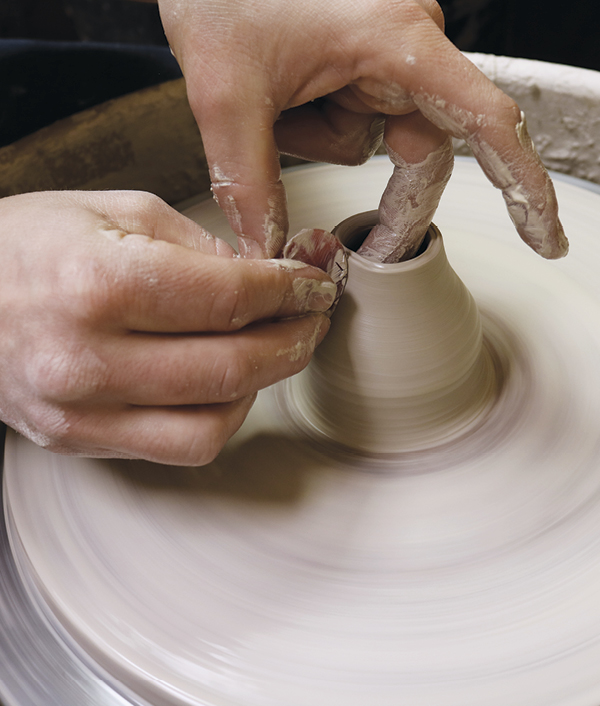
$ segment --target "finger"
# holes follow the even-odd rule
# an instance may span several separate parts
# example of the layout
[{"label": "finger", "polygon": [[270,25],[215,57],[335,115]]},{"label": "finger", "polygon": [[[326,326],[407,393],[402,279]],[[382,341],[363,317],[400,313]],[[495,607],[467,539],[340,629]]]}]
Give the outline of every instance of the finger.
[{"label": "finger", "polygon": [[485,134],[471,138],[467,141],[484,172],[495,187],[501,190],[510,216],[522,240],[541,256],[550,259],[563,258],[568,252],[569,244],[558,216],[558,204],[552,181],[539,156],[528,133],[524,113],[519,113],[519,119],[511,127],[506,141],[498,140],[493,144]]},{"label": "finger", "polygon": [[[423,115],[440,128],[457,137],[465,139],[486,175],[494,186],[502,191],[511,218],[521,238],[543,257],[552,258],[564,256],[568,250],[568,244],[558,217],[558,206],[552,182],[527,133],[524,117],[515,102],[496,87],[450,43],[444,43],[434,61],[428,56],[424,56],[417,45],[411,47],[423,78],[418,85],[408,76],[406,80],[414,101]],[[439,64],[450,66],[449,75],[440,76]]]},{"label": "finger", "polygon": [[[327,95],[327,100],[336,104],[348,111],[355,113],[369,114],[373,115],[379,113],[367,102],[363,101],[358,90],[352,85],[348,85]],[[411,110],[415,109],[414,105],[411,101]]]},{"label": "finger", "polygon": [[443,12],[439,4],[434,0],[417,0],[418,4],[423,8],[436,24],[441,31],[444,32],[445,21]]},{"label": "finger", "polygon": [[283,253],[284,257],[310,264],[320,268],[328,274],[336,287],[336,297],[331,307],[325,314],[331,316],[344,291],[347,282],[348,270],[348,258],[344,247],[335,235],[321,229],[303,229],[292,237],[286,244]]},{"label": "finger", "polygon": [[222,403],[240,399],[299,372],[307,365],[316,346],[321,342],[329,328],[329,319],[321,313],[294,319],[252,325],[232,334],[196,336],[160,336],[145,334],[135,334],[125,338],[113,339],[104,352],[111,373],[107,376],[103,394],[130,404],[167,406]]},{"label": "finger", "polygon": [[226,215],[237,237],[241,257],[270,258],[279,255],[285,241],[288,225],[285,191],[280,178],[279,156],[273,133],[276,112],[266,84],[266,77],[238,74],[229,78],[222,76],[218,85],[204,86],[204,77],[187,76],[191,106],[201,131],[210,173],[214,197]]},{"label": "finger", "polygon": [[155,241],[142,236],[131,235],[118,243],[119,251],[110,258],[115,264],[110,277],[86,283],[88,291],[79,298],[83,302],[91,301],[92,307],[82,304],[80,313],[90,325],[105,327],[107,321],[112,329],[168,333],[238,330],[252,322],[265,319],[296,316],[328,309],[336,297],[336,286],[322,270],[290,260],[248,260],[207,255],[161,241]]},{"label": "finger", "polygon": [[125,191],[111,191],[107,192],[78,192],[76,197],[100,216],[104,223],[100,230],[105,234],[118,240],[127,234],[141,234],[153,239],[160,240],[179,245],[205,254],[232,257],[236,255],[235,250],[223,240],[215,237],[203,228],[171,207],[158,197],[147,192]]},{"label": "finger", "polygon": [[363,163],[375,153],[380,144],[383,135],[384,117],[372,112],[353,112],[328,99],[323,99],[285,111],[275,124],[274,129],[277,144],[281,152],[312,161],[324,161],[337,164],[354,165]]},{"label": "finger", "polygon": [[373,228],[357,252],[364,257],[385,263],[398,262],[412,258],[418,251],[436,210],[443,191],[451,175],[454,160],[452,142],[448,135],[428,121],[422,114],[417,112],[402,116],[390,116],[386,122],[385,139],[387,151],[395,167],[379,206],[378,225]]},{"label": "finger", "polygon": [[440,127],[446,128],[451,135],[465,139],[490,182],[501,191],[511,218],[522,240],[541,256],[552,259],[562,257],[568,253],[568,243],[558,216],[558,204],[552,182],[527,132],[525,118],[516,104],[496,89],[489,89],[490,98],[485,113],[455,104],[441,109],[441,103],[428,95],[415,97],[415,101],[423,114]]},{"label": "finger", "polygon": [[456,137],[465,139],[491,182],[502,191],[511,217],[522,239],[544,257],[559,257],[566,254],[568,245],[559,220],[557,204],[552,183],[527,134],[523,117],[516,103],[496,87],[444,37],[435,23],[425,13],[398,44],[394,36],[382,36],[379,45],[377,70],[371,66],[373,57],[360,70],[360,76],[377,78],[361,78],[355,82],[363,100],[376,109],[392,114],[406,113],[410,109],[406,99],[411,99],[425,117],[441,129]]},{"label": "finger", "polygon": [[[109,458],[132,458],[173,465],[200,466],[212,462],[228,439],[240,428],[256,397],[252,395],[232,402],[212,405],[171,407],[147,407],[125,406],[121,409],[94,410],[88,414],[83,409],[70,414],[68,429],[62,437],[51,442],[48,447],[53,452]],[[111,440],[110,446],[105,445],[107,438]]]},{"label": "finger", "polygon": [[433,124],[417,111],[405,115],[395,116],[389,116],[386,120],[384,136],[385,144],[391,159],[395,165],[397,160],[400,166],[420,164],[441,147],[446,145],[448,141],[448,134]]}]

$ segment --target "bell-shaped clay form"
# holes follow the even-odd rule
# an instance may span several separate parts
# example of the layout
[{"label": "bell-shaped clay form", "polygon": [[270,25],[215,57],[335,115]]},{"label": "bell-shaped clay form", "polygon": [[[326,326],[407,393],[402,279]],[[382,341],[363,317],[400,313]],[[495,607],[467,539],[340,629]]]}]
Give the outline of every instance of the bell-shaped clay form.
[{"label": "bell-shaped clay form", "polygon": [[[365,259],[349,249],[348,284],[332,320],[331,329],[306,370],[291,380],[289,403],[297,420],[320,437],[362,453],[385,454],[419,450],[448,442],[477,425],[494,399],[497,386],[493,360],[482,340],[482,325],[477,307],[471,295],[449,264],[439,230],[431,225],[420,253],[411,260],[395,264],[383,264]],[[363,237],[376,216],[374,212],[347,219],[334,231],[346,246]]]}]

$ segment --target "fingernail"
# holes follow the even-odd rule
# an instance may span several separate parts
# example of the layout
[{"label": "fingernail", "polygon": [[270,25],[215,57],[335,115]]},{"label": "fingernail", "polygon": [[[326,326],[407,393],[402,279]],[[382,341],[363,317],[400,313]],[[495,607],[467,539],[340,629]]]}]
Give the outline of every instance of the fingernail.
[{"label": "fingernail", "polygon": [[310,278],[305,278],[297,277],[293,283],[293,288],[298,304],[302,307],[305,312],[325,312],[332,306],[336,298],[337,288],[335,284],[329,281],[321,281]]},{"label": "fingernail", "polygon": [[331,278],[336,286],[336,295],[333,305],[337,304],[344,290],[347,279],[348,265],[346,252],[337,237],[327,231],[319,229],[304,229],[290,239],[283,250],[284,257],[304,262],[324,270]]},{"label": "fingernail", "polygon": [[263,259],[265,255],[260,245],[254,240],[248,237],[242,236],[238,236],[238,248],[240,257],[247,259]]}]

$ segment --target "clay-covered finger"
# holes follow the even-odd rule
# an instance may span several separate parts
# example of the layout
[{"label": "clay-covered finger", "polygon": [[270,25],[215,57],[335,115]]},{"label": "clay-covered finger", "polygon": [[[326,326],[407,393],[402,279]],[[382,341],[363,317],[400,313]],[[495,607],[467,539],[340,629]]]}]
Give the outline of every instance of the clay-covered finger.
[{"label": "clay-covered finger", "polygon": [[543,257],[552,259],[562,257],[568,253],[568,242],[558,216],[558,205],[552,181],[538,154],[528,133],[525,117],[516,104],[496,89],[490,91],[491,95],[486,114],[478,114],[456,106],[446,106],[440,110],[440,103],[427,96],[416,97],[416,102],[424,115],[454,136],[465,139],[490,182],[502,192],[510,217],[523,241]]},{"label": "clay-covered finger", "polygon": [[293,260],[248,260],[207,255],[161,241],[155,241],[144,236],[131,235],[111,245],[119,252],[112,255],[113,268],[108,277],[101,272],[98,279],[87,277],[82,283],[83,291],[76,305],[76,314],[93,325],[136,331],[173,333],[238,330],[253,322],[265,319],[291,317],[329,309],[336,297],[337,287],[322,270]]},{"label": "clay-covered finger", "polygon": [[126,339],[117,338],[104,347],[103,355],[107,362],[101,393],[129,404],[163,406],[220,403],[242,398],[297,373],[307,365],[315,349],[329,329],[329,319],[320,313],[298,318],[252,325],[231,334],[175,336],[158,336],[150,334],[131,335]]},{"label": "clay-covered finger", "polygon": [[[205,94],[201,90],[192,94],[191,104],[201,131],[211,178],[212,192],[237,236],[240,255],[245,258],[271,258],[279,255],[284,244],[288,226],[285,192],[280,176],[279,154],[273,133],[273,124],[277,116],[266,86],[266,78],[239,75],[231,78],[237,89],[232,92],[227,81],[222,78],[223,92],[219,93],[211,86],[209,103],[203,100]],[[243,105],[243,120],[239,113]]]},{"label": "clay-covered finger", "polygon": [[499,89],[446,39],[432,20],[424,15],[418,26],[420,30],[406,34],[399,50],[395,52],[384,53],[377,74],[363,70],[355,83],[363,101],[390,114],[404,114],[411,111],[411,101],[431,123],[455,137],[465,139],[491,183],[502,191],[510,216],[523,240],[542,256],[549,258],[562,257],[569,248],[558,215],[558,207],[552,182],[528,135],[524,117],[516,103]]},{"label": "clay-covered finger", "polygon": [[[544,258],[560,258],[568,253],[568,243],[558,216],[558,204],[552,182],[527,132],[525,117],[516,104],[480,74],[477,82],[483,85],[478,89],[488,98],[483,106],[464,107],[457,103],[444,102],[428,94],[415,96],[415,101],[422,113],[441,128],[445,128],[453,136],[465,139],[484,172],[493,185],[501,191],[510,217],[523,241]],[[480,73],[471,63],[468,71]]]},{"label": "clay-covered finger", "polygon": [[385,142],[387,151],[394,166],[394,170],[380,202],[378,216],[378,224],[371,231],[357,252],[363,257],[385,263],[394,263],[412,258],[418,251],[436,210],[443,191],[451,175],[454,159],[452,142],[449,136],[431,123],[418,111],[405,115],[388,117],[385,130]]},{"label": "clay-covered finger", "polygon": [[552,181],[539,156],[528,133],[524,114],[520,113],[518,118],[512,126],[514,133],[509,136],[509,146],[497,148],[487,140],[484,133],[481,137],[476,136],[468,140],[474,155],[491,182],[501,190],[510,216],[520,236],[535,252],[548,259],[555,259],[565,256],[568,252],[568,242],[558,215],[558,204]]}]

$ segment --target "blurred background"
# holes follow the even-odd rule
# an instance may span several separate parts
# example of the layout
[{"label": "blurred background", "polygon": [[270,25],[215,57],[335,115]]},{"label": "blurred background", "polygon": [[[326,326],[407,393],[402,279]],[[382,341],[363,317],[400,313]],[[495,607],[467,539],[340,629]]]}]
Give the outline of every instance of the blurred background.
[{"label": "blurred background", "polygon": [[[120,95],[178,77],[180,72],[168,49],[156,5],[125,0],[0,0],[0,146],[10,143],[56,120]],[[548,0],[439,0],[446,17],[448,37],[462,50],[538,59],[600,70],[600,43],[597,36],[600,23],[600,3],[576,0],[559,12],[551,12]]]}]

